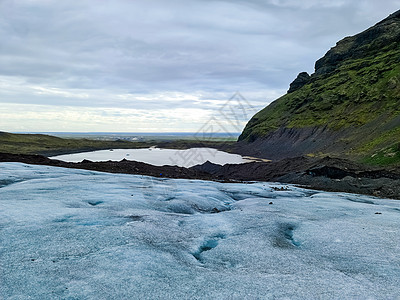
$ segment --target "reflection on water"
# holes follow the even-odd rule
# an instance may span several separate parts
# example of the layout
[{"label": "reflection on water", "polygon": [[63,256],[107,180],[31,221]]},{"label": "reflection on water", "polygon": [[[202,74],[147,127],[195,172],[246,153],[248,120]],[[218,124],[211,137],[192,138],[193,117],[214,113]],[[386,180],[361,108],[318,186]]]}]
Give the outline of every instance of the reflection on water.
[{"label": "reflection on water", "polygon": [[92,161],[106,161],[110,160],[115,161],[119,161],[123,159],[138,161],[160,166],[165,165],[175,165],[185,167],[189,167],[206,162],[207,160],[213,163],[222,165],[227,164],[238,164],[253,161],[236,154],[232,154],[210,148],[193,148],[186,150],[164,149],[150,147],[152,148],[138,149],[114,149],[80,153],[56,156],[50,158],[70,162],[79,162],[85,159]]}]

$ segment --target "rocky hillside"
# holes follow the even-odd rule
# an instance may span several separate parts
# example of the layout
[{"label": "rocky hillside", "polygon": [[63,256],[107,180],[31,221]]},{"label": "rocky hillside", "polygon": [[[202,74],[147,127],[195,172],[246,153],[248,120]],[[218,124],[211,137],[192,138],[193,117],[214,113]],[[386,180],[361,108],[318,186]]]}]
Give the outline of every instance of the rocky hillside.
[{"label": "rocky hillside", "polygon": [[400,10],[360,34],[342,39],[320,59],[315,63],[315,73],[310,75],[303,71],[293,82],[287,94],[278,99],[259,112],[249,121],[239,139],[239,147],[242,153],[274,159],[278,159],[302,155],[315,156],[331,155],[357,159],[366,163],[384,165],[400,163]]}]

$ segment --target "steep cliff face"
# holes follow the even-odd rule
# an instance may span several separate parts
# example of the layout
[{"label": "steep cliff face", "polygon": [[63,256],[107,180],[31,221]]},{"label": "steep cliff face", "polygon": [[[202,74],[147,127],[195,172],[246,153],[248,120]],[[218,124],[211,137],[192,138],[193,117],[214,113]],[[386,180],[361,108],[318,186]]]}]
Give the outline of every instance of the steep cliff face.
[{"label": "steep cliff face", "polygon": [[352,37],[347,37],[340,41],[321,58],[315,63],[315,73],[310,76],[305,72],[301,73],[291,85],[288,93],[275,101],[259,112],[249,121],[239,139],[239,145],[245,153],[275,159],[305,155],[337,155],[358,158],[370,163],[385,164],[400,162],[400,152],[399,148],[400,138],[400,10],[363,32]]}]

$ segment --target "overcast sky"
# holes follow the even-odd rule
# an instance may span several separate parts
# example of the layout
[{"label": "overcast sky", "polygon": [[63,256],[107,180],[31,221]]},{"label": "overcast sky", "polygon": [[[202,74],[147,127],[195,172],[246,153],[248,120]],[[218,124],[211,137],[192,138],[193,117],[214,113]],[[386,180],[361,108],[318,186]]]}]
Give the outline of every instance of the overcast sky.
[{"label": "overcast sky", "polygon": [[[221,121],[227,131],[241,130],[253,113],[285,93],[291,81],[302,71],[313,72],[315,61],[326,53],[338,40],[366,29],[400,8],[400,0],[238,0],[234,1],[200,0],[82,0],[78,1],[24,0],[0,0],[0,127],[0,131],[23,132],[45,131],[112,132],[159,132],[196,131],[212,119]],[[236,92],[240,92],[248,102],[241,100],[242,115],[238,127],[230,126],[228,114],[224,114],[225,104]]]}]

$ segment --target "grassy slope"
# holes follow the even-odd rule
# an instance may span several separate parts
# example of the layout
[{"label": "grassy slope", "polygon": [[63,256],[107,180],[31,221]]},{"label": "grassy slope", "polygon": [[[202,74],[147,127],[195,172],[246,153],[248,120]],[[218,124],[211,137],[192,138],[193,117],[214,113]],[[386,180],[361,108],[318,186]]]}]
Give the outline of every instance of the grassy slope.
[{"label": "grassy slope", "polygon": [[54,155],[58,154],[89,151],[114,148],[115,149],[129,149],[144,148],[156,145],[163,148],[182,149],[193,147],[211,147],[215,148],[228,147],[235,142],[231,141],[210,141],[188,140],[161,141],[155,140],[151,140],[144,142],[114,141],[106,141],[86,139],[65,139],[47,135],[37,134],[13,134],[4,132],[0,132],[0,152],[18,154],[31,154]]},{"label": "grassy slope", "polygon": [[[295,91],[280,98],[256,114],[247,125],[240,138],[251,142],[276,130],[280,127],[297,128],[326,126],[332,130],[339,130],[351,128],[355,135],[345,136],[350,146],[346,155],[357,155],[365,162],[372,164],[395,164],[400,163],[400,151],[398,145],[400,141],[400,131],[399,122],[395,120],[400,117],[400,49],[398,41],[390,44],[361,58],[350,58],[335,68],[333,72],[321,75],[313,75],[310,83]],[[342,49],[334,49],[338,52]]]},{"label": "grassy slope", "polygon": [[26,154],[42,154],[64,152],[87,151],[96,149],[117,148],[125,148],[137,146],[137,143],[133,143],[124,141],[101,141],[85,139],[64,139],[47,135],[35,134],[14,134],[2,132],[0,134],[0,152]]}]

